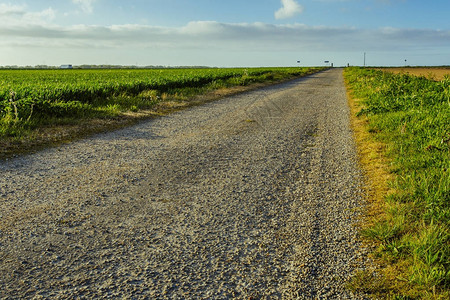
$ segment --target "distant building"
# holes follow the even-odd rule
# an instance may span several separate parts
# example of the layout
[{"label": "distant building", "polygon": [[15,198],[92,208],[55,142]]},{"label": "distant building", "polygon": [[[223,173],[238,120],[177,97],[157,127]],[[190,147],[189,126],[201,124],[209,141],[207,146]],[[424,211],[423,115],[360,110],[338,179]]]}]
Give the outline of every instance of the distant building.
[{"label": "distant building", "polygon": [[73,69],[73,66],[69,64],[67,65],[62,65],[61,64],[60,69]]}]

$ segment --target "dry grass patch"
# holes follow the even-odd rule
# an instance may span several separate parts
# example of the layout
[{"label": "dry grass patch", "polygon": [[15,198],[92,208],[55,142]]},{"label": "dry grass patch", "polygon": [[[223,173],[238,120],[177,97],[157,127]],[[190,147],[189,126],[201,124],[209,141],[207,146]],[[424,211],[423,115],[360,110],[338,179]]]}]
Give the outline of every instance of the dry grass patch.
[{"label": "dry grass patch", "polygon": [[405,74],[417,76],[423,76],[430,79],[436,80],[440,80],[444,79],[445,76],[450,76],[450,67],[446,68],[435,68],[429,67],[431,68],[377,68],[377,70],[380,70],[393,73],[396,74]]},{"label": "dry grass patch", "polygon": [[347,95],[351,113],[351,125],[357,147],[359,161],[364,171],[366,182],[366,192],[369,197],[371,208],[368,213],[371,215],[379,215],[384,209],[384,198],[389,194],[394,192],[388,185],[388,182],[392,180],[393,176],[388,170],[389,161],[382,155],[385,151],[386,145],[378,141],[375,141],[373,137],[369,132],[368,127],[368,121],[367,117],[356,117],[357,113],[362,109],[361,103],[351,95],[351,90],[347,86]]}]

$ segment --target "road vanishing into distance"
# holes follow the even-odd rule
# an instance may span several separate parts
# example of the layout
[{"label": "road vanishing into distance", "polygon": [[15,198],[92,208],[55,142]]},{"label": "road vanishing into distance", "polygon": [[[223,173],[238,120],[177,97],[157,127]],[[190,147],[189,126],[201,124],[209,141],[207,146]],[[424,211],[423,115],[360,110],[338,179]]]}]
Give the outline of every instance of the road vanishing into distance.
[{"label": "road vanishing into distance", "polygon": [[58,147],[0,162],[0,299],[50,298],[55,299],[92,298],[137,299],[364,299],[347,290],[344,285],[354,271],[364,267],[366,255],[358,240],[355,225],[364,206],[362,194],[362,176],[358,166],[349,121],[349,111],[341,69],[331,69],[296,80],[229,97],[167,116],[153,119],[125,129],[98,135]]}]

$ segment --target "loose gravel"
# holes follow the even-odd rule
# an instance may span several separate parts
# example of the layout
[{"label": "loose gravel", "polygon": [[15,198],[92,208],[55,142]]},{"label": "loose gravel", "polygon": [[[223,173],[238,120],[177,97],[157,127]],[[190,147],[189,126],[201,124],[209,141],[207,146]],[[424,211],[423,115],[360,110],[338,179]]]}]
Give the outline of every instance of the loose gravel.
[{"label": "loose gravel", "polygon": [[0,298],[57,299],[79,298],[190,299],[363,299],[363,295],[354,295],[344,286],[355,269],[363,268],[366,254],[359,243],[355,224],[363,204],[360,175],[349,123],[349,113],[341,69],[334,69],[289,82],[230,97],[121,130],[96,136],[45,151],[0,162]]}]

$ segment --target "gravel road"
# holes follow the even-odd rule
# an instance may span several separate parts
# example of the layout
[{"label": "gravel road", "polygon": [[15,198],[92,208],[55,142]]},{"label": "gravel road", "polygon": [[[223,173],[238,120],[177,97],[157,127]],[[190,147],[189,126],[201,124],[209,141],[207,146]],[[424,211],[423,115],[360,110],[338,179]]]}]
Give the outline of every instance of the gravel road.
[{"label": "gravel road", "polygon": [[363,267],[365,254],[360,245],[354,225],[363,206],[361,183],[349,121],[349,113],[341,69],[333,69],[289,82],[230,97],[114,132],[97,135],[87,139],[37,153],[0,162],[0,298],[48,298],[57,299],[80,298],[181,299],[363,299],[346,290],[344,286],[352,271]]}]

